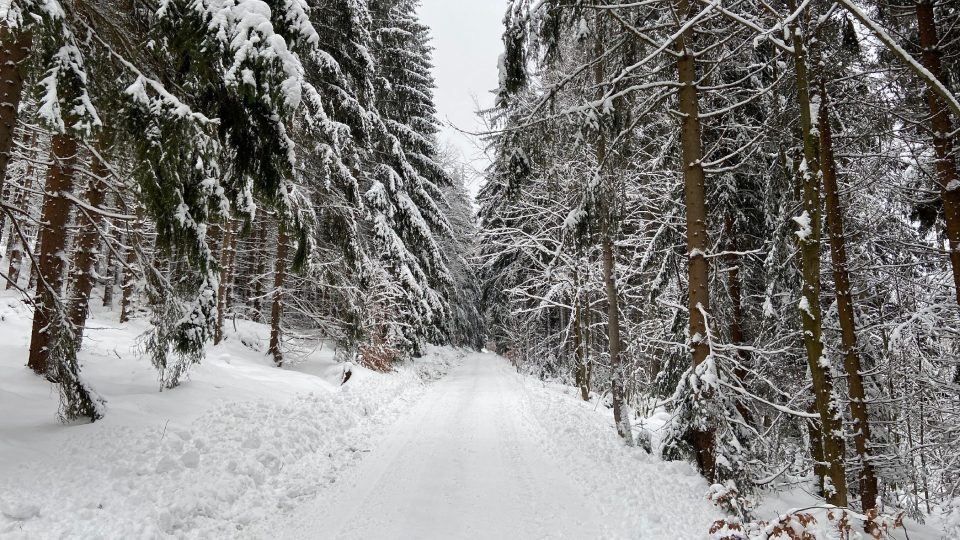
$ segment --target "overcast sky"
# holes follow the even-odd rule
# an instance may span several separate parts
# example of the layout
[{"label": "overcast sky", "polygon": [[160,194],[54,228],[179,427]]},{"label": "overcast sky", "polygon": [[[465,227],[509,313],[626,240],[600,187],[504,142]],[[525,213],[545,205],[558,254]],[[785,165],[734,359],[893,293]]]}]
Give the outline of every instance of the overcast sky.
[{"label": "overcast sky", "polygon": [[[498,59],[502,51],[502,21],[507,5],[506,0],[423,0],[420,12],[423,22],[431,27],[434,50],[434,73],[437,85],[435,97],[440,119],[444,125],[441,137],[452,144],[476,167],[483,168],[482,155],[474,138],[461,134],[448,123],[462,130],[474,132],[482,130],[482,125],[475,115],[478,106],[487,108],[493,104],[493,96],[490,92],[496,89],[498,82]],[[475,191],[478,186],[472,184],[471,191]]]}]

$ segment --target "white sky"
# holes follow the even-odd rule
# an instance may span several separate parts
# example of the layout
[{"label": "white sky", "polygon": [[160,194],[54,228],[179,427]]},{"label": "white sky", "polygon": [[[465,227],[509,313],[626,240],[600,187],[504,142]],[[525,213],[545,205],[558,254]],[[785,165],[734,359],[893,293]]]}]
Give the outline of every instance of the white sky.
[{"label": "white sky", "polygon": [[[486,163],[478,141],[473,137],[460,133],[457,129],[472,132],[482,131],[483,125],[474,113],[478,109],[493,106],[494,96],[490,93],[498,86],[498,59],[503,49],[501,38],[503,17],[507,7],[507,0],[423,0],[420,12],[421,20],[430,27],[433,40],[436,87],[435,95],[439,118],[443,124],[441,139],[458,149],[475,169],[482,169]],[[475,180],[468,190],[475,193],[479,186]]]}]

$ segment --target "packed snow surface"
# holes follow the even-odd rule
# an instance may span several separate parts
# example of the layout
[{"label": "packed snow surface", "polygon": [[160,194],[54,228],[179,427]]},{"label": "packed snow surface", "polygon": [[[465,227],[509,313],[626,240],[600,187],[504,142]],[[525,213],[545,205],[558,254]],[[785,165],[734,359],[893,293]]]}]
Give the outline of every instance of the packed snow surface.
[{"label": "packed snow surface", "polygon": [[702,539],[719,514],[703,498],[708,486],[687,463],[664,463],[641,450],[624,447],[609,422],[609,413],[517,374],[503,358],[488,354],[472,354],[430,389],[384,436],[361,463],[315,501],[304,505],[269,528],[278,538],[389,539],[605,538]]},{"label": "packed snow surface", "polygon": [[56,422],[57,392],[24,366],[30,331],[29,309],[13,297],[0,298],[0,538],[25,539],[69,538],[74,539],[235,538],[258,522],[307,502],[361,459],[369,440],[393,422],[428,386],[464,354],[452,349],[431,348],[426,357],[398,368],[397,373],[377,374],[355,366],[349,382],[340,387],[343,366],[335,364],[330,346],[289,352],[290,365],[278,369],[264,352],[270,328],[243,321],[230,325],[227,342],[210,350],[207,358],[178,389],[160,392],[156,372],[135,344],[147,325],[142,320],[119,326],[111,313],[99,314],[88,323],[89,339],[81,355],[86,379],[106,401],[106,417],[97,423],[65,426]]},{"label": "packed snow surface", "polygon": [[[701,540],[721,513],[704,499],[709,487],[688,462],[665,462],[641,449],[626,447],[616,434],[611,413],[602,400],[580,401],[578,389],[521,376],[500,356],[431,347],[425,357],[400,366],[395,373],[378,374],[353,365],[351,379],[341,387],[344,366],[335,362],[330,345],[292,341],[288,365],[278,369],[264,352],[270,328],[246,321],[230,322],[225,343],[213,348],[180,388],[160,393],[156,372],[136,344],[147,323],[117,324],[113,312],[96,312],[86,328],[89,337],[81,354],[85,377],[106,401],[106,419],[94,424],[62,425],[55,420],[57,393],[25,367],[31,311],[16,297],[0,295],[0,539],[292,538],[297,539],[596,539]],[[767,498],[756,514],[763,519],[821,503],[801,493],[785,493]],[[668,413],[661,410],[637,423],[650,431],[655,448]],[[911,522],[910,540],[939,540],[942,535]],[[818,540],[836,537],[824,529],[817,532]]]},{"label": "packed snow surface", "polygon": [[377,374],[355,366],[349,382],[340,386],[344,367],[334,361],[331,347],[296,343],[285,368],[276,368],[264,351],[270,328],[245,321],[229,322],[226,342],[213,348],[178,389],[160,392],[156,373],[137,345],[147,322],[118,325],[112,312],[95,313],[88,326],[88,340],[81,355],[85,378],[106,401],[106,418],[94,424],[62,425],[55,420],[57,393],[25,367],[31,311],[14,297],[0,295],[0,539],[277,538],[520,538],[702,539],[719,512],[704,499],[708,486],[688,463],[666,463],[618,440],[608,408],[579,400],[577,390],[524,377],[500,356],[430,347],[427,356],[400,366],[395,373]]}]

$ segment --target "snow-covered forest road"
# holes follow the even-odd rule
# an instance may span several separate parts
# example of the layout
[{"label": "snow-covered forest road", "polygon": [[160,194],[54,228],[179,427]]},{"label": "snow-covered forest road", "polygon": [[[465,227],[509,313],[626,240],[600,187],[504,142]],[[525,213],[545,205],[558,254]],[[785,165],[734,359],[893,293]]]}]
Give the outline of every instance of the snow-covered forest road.
[{"label": "snow-covered forest road", "polygon": [[192,371],[190,379],[174,391],[156,392],[156,375],[147,358],[127,352],[142,324],[119,326],[98,315],[94,319],[95,338],[83,354],[86,372],[106,400],[110,415],[97,423],[62,426],[50,414],[58,397],[21,365],[29,321],[20,303],[0,304],[0,318],[12,339],[0,346],[0,410],[23,411],[0,420],[0,539],[25,540],[54,538],[313,539],[477,538],[701,540],[721,513],[704,498],[708,485],[688,462],[666,462],[640,449],[625,446],[612,427],[612,413],[603,403],[581,401],[578,389],[517,374],[507,359],[445,347],[429,347],[426,355],[382,374],[353,365],[353,378],[341,386],[343,366],[334,361],[332,348],[316,349],[280,370],[254,346],[269,339],[269,326],[243,322]]},{"label": "snow-covered forest road", "polygon": [[568,476],[540,449],[546,438],[527,407],[524,386],[506,362],[492,355],[470,355],[462,365],[432,387],[417,405],[401,420],[360,465],[353,476],[327,497],[301,508],[285,538],[326,537],[348,539],[385,538],[589,538],[602,526],[600,512]]},{"label": "snow-covered forest road", "polygon": [[[435,383],[411,410],[398,421],[353,471],[313,502],[298,508],[279,537],[357,539],[380,538],[704,538],[711,519],[712,511],[694,487],[707,488],[696,476],[681,474],[679,482],[635,484],[628,491],[643,498],[643,516],[632,516],[629,507],[636,497],[618,496],[617,466],[628,453],[634,455],[632,468],[637,469],[639,455],[613,438],[613,453],[598,461],[581,454],[600,482],[603,491],[593,491],[597,484],[576,479],[577,460],[563,460],[564,448],[558,453],[555,427],[541,423],[537,410],[550,409],[565,415],[570,425],[561,436],[566,438],[593,427],[610,430],[596,417],[574,414],[595,412],[590,408],[578,408],[573,400],[563,399],[567,411],[557,411],[545,398],[540,383],[519,376],[503,358],[488,354],[471,354],[445,378]],[[679,472],[675,466],[660,463],[667,475]],[[620,479],[633,478],[636,471],[621,471]],[[603,508],[607,494],[617,506]]]}]

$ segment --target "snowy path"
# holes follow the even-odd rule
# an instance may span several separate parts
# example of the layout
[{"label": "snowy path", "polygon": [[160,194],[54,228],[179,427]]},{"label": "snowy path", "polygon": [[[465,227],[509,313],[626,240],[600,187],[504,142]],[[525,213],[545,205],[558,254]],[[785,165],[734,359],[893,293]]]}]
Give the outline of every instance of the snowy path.
[{"label": "snowy path", "polygon": [[468,356],[462,365],[432,387],[353,472],[321,498],[300,508],[291,518],[281,538],[393,539],[402,538],[595,538],[603,528],[603,517],[595,504],[554,459],[542,450],[549,439],[532,415],[523,381],[501,357],[480,354]]}]

